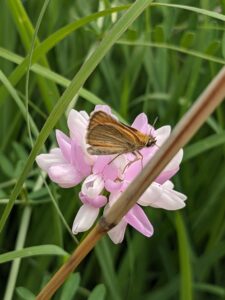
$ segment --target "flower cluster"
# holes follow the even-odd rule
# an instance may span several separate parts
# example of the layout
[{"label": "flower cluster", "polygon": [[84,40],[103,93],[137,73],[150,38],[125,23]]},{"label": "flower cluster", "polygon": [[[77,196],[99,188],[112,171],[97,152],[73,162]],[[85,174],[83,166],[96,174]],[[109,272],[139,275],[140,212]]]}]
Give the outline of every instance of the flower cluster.
[{"label": "flower cluster", "polygon": [[[115,202],[142,169],[142,168],[153,156],[158,149],[169,136],[171,130],[170,126],[164,126],[156,130],[148,124],[147,116],[143,113],[139,114],[133,122],[132,127],[145,134],[150,134],[156,138],[157,145],[140,150],[143,159],[134,161],[134,155],[130,153],[119,155],[116,159],[112,160],[115,155],[103,155],[99,156],[91,155],[87,152],[86,133],[89,121],[89,117],[87,113],[82,111],[71,110],[68,117],[69,137],[60,131],[56,130],[56,136],[59,147],[52,149],[50,153],[37,156],[36,161],[40,168],[47,172],[51,180],[64,188],[68,188],[73,187],[82,182],[81,190],[79,195],[82,205],[77,214],[74,221],[72,230],[74,234],[88,230],[94,223],[102,207],[106,210]],[[183,156],[183,152],[181,149],[156,179],[148,188],[140,198],[137,203],[123,218],[120,223],[108,232],[108,234],[114,243],[119,243],[123,240],[126,228],[128,224],[132,226],[144,235],[150,237],[153,233],[153,227],[144,212],[141,206],[148,206],[170,210],[176,210],[185,207],[186,196],[174,190],[174,185],[169,179],[179,171],[179,166]],[[95,111],[101,110],[113,116],[109,107],[101,105],[96,105]]]}]

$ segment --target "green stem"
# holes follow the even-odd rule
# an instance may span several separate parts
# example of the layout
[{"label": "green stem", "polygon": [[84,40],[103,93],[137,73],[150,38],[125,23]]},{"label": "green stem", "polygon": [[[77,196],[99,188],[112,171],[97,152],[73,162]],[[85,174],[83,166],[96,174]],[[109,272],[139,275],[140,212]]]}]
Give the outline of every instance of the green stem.
[{"label": "green stem", "polygon": [[[27,206],[24,210],[22,216],[21,224],[20,227],[16,243],[15,250],[19,250],[23,248],[24,246],[27,233],[29,226],[31,215],[32,210],[31,207]],[[8,280],[6,288],[4,298],[2,299],[7,300],[11,300],[13,297],[13,295],[20,266],[21,260],[22,259],[18,258],[13,261]]]},{"label": "green stem", "polygon": [[193,291],[192,282],[192,274],[190,256],[190,247],[188,241],[187,233],[185,227],[182,216],[178,211],[176,214],[175,224],[177,232],[179,249],[180,272],[181,274],[180,296],[180,300],[191,300],[193,299],[192,295]]}]

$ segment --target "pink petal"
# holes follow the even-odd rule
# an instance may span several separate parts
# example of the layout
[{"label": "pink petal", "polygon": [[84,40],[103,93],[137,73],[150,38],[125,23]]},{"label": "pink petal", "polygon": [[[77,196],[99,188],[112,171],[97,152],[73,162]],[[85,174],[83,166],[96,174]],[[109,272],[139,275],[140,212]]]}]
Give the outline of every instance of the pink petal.
[{"label": "pink petal", "polygon": [[72,139],[76,140],[77,144],[83,145],[85,142],[86,130],[88,125],[89,119],[87,113],[83,112],[79,112],[73,109],[69,112],[67,123],[70,131],[70,135]]},{"label": "pink petal", "polygon": [[162,184],[173,177],[179,170],[179,167],[176,169],[165,171],[164,171],[155,179],[155,183],[156,182],[160,184]]},{"label": "pink petal", "polygon": [[72,161],[71,160],[71,142],[69,138],[62,132],[60,130],[56,130],[56,138],[59,146],[61,150],[63,155],[68,162]]},{"label": "pink petal", "polygon": [[125,219],[127,222],[128,223],[144,235],[149,237],[153,235],[154,229],[153,231],[153,227],[145,214],[143,210],[140,206],[136,205],[134,205],[134,207],[130,209],[128,213],[125,215]]},{"label": "pink petal", "polygon": [[111,115],[111,108],[107,105],[96,105],[94,111],[94,112],[99,111],[103,111],[110,115]]},{"label": "pink petal", "polygon": [[60,148],[55,148],[49,151],[51,152],[46,154],[41,154],[36,157],[36,161],[39,167],[46,172],[48,172],[48,170],[51,166],[63,164],[67,163],[61,152]]},{"label": "pink petal", "polygon": [[73,139],[72,143],[71,156],[71,161],[74,166],[84,177],[88,176],[91,172],[91,163],[87,160],[84,152],[83,151],[82,147],[77,144]]},{"label": "pink petal", "polygon": [[104,187],[104,182],[101,176],[95,174],[91,174],[85,179],[82,185],[82,186],[81,190],[83,194],[88,196],[90,198],[94,198],[98,196],[102,191]]},{"label": "pink petal", "polygon": [[127,224],[127,223],[123,218],[119,223],[119,224],[114,227],[114,228],[109,231],[108,230],[108,234],[111,240],[116,244],[121,243],[123,241],[124,237]]},{"label": "pink petal", "polygon": [[111,164],[107,164],[103,170],[103,172],[102,173],[105,180],[109,179],[114,180],[119,176],[118,171],[119,171],[117,167],[116,167],[114,163],[109,163]]},{"label": "pink petal", "polygon": [[104,169],[108,164],[112,158],[112,156],[108,155],[104,155],[100,156],[97,156],[96,160],[93,167],[93,173],[98,174],[103,173]]},{"label": "pink petal", "polygon": [[109,180],[114,180],[117,178],[123,178],[123,172],[127,164],[127,160],[125,155],[121,155],[116,158],[113,161],[114,155],[101,155],[103,156],[98,156],[94,164],[93,169],[93,173],[98,174],[102,174],[103,178],[106,180],[111,179]]},{"label": "pink petal", "polygon": [[105,188],[108,192],[112,193],[118,191],[120,191],[124,186],[124,181],[115,181],[108,179],[106,180],[105,181]]},{"label": "pink petal", "polygon": [[50,178],[53,182],[55,182],[60,186],[64,188],[69,188],[75,186],[81,182],[83,178],[80,173],[77,172],[76,169],[69,164],[63,164],[59,165],[51,166],[48,170],[48,174]]},{"label": "pink petal", "polygon": [[161,184],[168,180],[178,172],[180,163],[181,163],[183,156],[183,149],[181,149],[174,157],[164,169],[160,174],[155,181]]},{"label": "pink petal", "polygon": [[86,195],[85,195],[81,192],[80,191],[79,196],[80,200],[84,203],[82,204],[87,204],[92,206],[96,208],[100,208],[104,206],[107,202],[107,197],[106,197],[103,195],[99,195],[94,198],[91,198]]},{"label": "pink petal", "polygon": [[148,121],[147,117],[145,113],[142,113],[138,115],[135,119],[131,126],[136,129],[140,131],[145,134],[148,134]]},{"label": "pink petal", "polygon": [[101,174],[101,176],[105,179],[110,179],[114,180],[118,175],[118,170],[115,165],[111,162],[114,156],[110,155],[100,155],[102,156],[98,156],[94,164],[93,169],[93,173],[97,174]]},{"label": "pink petal", "polygon": [[125,180],[128,180],[126,181],[131,182],[142,170],[142,165],[141,160],[137,160],[139,161],[136,161],[130,164],[129,168],[128,166],[127,168],[124,175],[125,175]]},{"label": "pink petal", "polygon": [[99,209],[85,204],[86,205],[81,206],[74,220],[72,228],[72,232],[75,234],[86,231],[93,225],[98,215],[99,211]]}]

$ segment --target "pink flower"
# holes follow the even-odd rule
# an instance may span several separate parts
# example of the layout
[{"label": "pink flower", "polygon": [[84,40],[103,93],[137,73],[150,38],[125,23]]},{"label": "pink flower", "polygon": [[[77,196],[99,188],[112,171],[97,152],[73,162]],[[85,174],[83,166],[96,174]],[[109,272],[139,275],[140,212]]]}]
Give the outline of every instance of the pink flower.
[{"label": "pink flower", "polygon": [[104,206],[107,202],[107,198],[101,194],[104,188],[104,183],[103,179],[98,175],[92,174],[86,178],[83,183],[81,191],[79,195],[80,199],[83,203],[83,206],[79,210],[74,221],[72,230],[74,234],[88,230],[92,226],[96,219],[99,213],[99,209]]},{"label": "pink flower", "polygon": [[[132,125],[135,128],[145,134],[150,134],[156,138],[156,145],[144,148],[139,151],[143,157],[139,159],[132,153],[120,155],[114,160],[115,155],[105,155],[99,156],[91,155],[87,152],[86,135],[87,129],[89,122],[89,117],[87,113],[83,111],[79,112],[75,110],[71,110],[68,117],[69,137],[57,129],[56,136],[59,147],[52,149],[50,153],[37,156],[36,160],[38,164],[43,170],[47,172],[51,180],[55,182],[60,186],[66,188],[72,187],[82,182],[81,191],[79,195],[82,205],[77,214],[74,220],[72,230],[74,234],[85,231],[91,228],[99,214],[100,208],[105,207],[103,212],[106,212],[125,190],[143,168],[154,155],[169,136],[171,130],[170,126],[164,126],[156,130],[152,126],[148,124],[147,116],[143,113],[137,116]],[[186,196],[174,190],[174,185],[170,180],[178,171],[183,156],[183,152],[181,149],[139,199],[137,204],[123,217],[119,224],[107,233],[114,243],[119,243],[123,240],[126,228],[128,224],[133,227],[145,236],[150,237],[153,233],[153,227],[144,212],[141,206],[148,206],[170,210],[175,210],[185,207]],[[97,105],[94,111],[102,110],[111,115],[111,109],[105,105]]]},{"label": "pink flower", "polygon": [[[112,241],[116,244],[122,242],[124,237],[125,231],[128,224],[135,228],[138,231],[144,235],[148,237],[152,236],[154,231],[152,225],[145,214],[142,208],[137,204],[136,203],[129,211],[115,227],[108,232],[108,234]],[[121,193],[115,193],[117,194],[112,194],[110,195],[109,204],[105,207],[105,213],[119,197]]]},{"label": "pink flower", "polygon": [[96,158],[88,154],[86,150],[86,143],[85,138],[87,126],[88,126],[89,118],[86,112],[83,111],[79,112],[75,110],[71,110],[68,116],[68,125],[70,132],[70,137],[66,136],[65,134],[58,130],[56,132],[56,137],[59,147],[51,149],[49,154],[41,154],[36,157],[36,161],[40,168],[47,172],[51,180],[56,183],[60,186],[64,188],[69,188],[75,186],[80,183],[83,179],[91,173],[91,168]]}]

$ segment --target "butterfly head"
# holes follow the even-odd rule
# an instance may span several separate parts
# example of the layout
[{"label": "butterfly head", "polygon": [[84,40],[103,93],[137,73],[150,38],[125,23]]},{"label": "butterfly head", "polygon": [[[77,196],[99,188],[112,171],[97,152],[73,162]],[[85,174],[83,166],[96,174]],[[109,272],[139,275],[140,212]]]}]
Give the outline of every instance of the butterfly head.
[{"label": "butterfly head", "polygon": [[156,143],[156,138],[150,135],[146,144],[146,147],[150,147],[155,145]]}]

